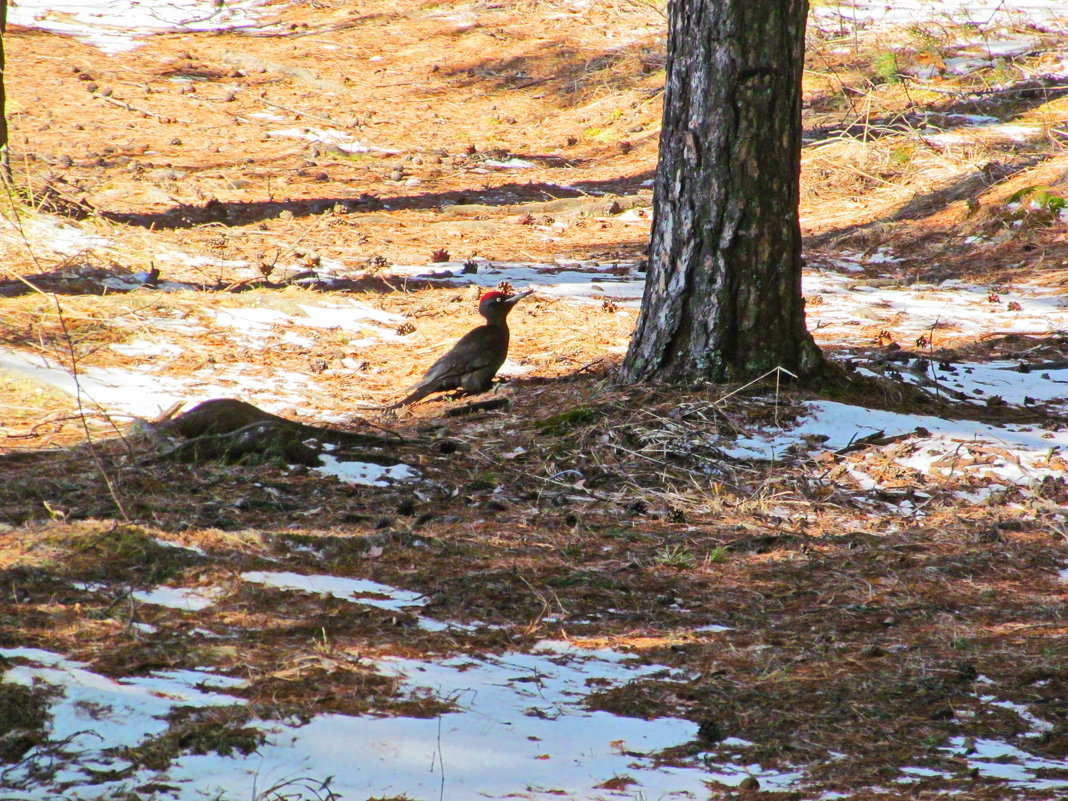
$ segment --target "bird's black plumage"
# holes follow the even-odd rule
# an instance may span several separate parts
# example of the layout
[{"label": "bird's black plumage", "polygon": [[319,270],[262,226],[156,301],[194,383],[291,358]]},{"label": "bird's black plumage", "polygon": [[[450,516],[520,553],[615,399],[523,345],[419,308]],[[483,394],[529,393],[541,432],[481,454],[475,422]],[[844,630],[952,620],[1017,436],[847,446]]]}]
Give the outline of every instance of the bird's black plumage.
[{"label": "bird's black plumage", "polygon": [[477,394],[489,390],[495,375],[507,357],[510,335],[506,317],[517,301],[532,293],[528,291],[510,297],[500,292],[493,291],[484,294],[480,299],[479,312],[486,319],[486,323],[471,330],[429,368],[421,380],[409,389],[407,396],[393,405],[400,406],[411,404],[433,393],[458,389],[467,394]]}]

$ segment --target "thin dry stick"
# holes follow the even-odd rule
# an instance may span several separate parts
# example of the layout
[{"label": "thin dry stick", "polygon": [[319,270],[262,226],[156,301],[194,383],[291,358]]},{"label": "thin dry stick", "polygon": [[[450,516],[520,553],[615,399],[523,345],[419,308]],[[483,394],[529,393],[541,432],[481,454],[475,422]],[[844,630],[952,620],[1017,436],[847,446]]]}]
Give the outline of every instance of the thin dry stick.
[{"label": "thin dry stick", "polygon": [[[58,320],[60,324],[70,361],[70,369],[76,390],[75,397],[78,410],[78,414],[91,455],[123,520],[128,522],[129,518],[119,497],[112,481],[95,447],[88,424],[88,414],[84,407],[82,397],[83,393],[77,366],[77,356],[62,305],[56,293],[48,293],[9,267],[4,267],[5,272],[44,297],[48,297],[55,306]],[[40,268],[40,264],[27,237],[16,208],[11,183],[3,181],[4,190],[12,209],[16,227],[35,264]]]}]

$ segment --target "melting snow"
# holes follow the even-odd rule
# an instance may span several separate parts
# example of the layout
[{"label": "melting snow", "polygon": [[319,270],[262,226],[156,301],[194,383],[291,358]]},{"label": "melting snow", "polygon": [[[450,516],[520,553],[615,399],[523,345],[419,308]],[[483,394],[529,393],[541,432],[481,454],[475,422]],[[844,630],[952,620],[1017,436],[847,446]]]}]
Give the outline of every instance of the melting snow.
[{"label": "melting snow", "polygon": [[881,0],[849,0],[813,5],[812,18],[826,26],[836,26],[843,24],[849,27],[870,28],[881,30],[933,21],[985,28],[996,24],[1007,25],[1024,18],[1034,24],[1041,22],[1054,24],[1065,19],[1063,0],[901,0],[891,3]]},{"label": "melting snow", "polygon": [[[905,286],[888,279],[885,286],[876,286],[835,271],[805,272],[803,285],[805,296],[810,299],[806,312],[810,329],[824,336],[831,330],[839,341],[857,330],[858,325],[869,326],[882,325],[906,343],[921,334],[933,334],[937,347],[943,330],[953,334],[974,335],[994,330],[1005,332],[1054,332],[1068,329],[1068,309],[1063,295],[1049,289],[1019,286],[998,288],[997,301],[991,302],[991,288],[947,280],[940,285],[920,284]],[[865,344],[870,343],[871,337],[865,336]],[[818,295],[819,303],[810,302]]]},{"label": "melting snow", "polygon": [[90,233],[75,225],[52,215],[36,213],[18,221],[17,225],[6,219],[0,219],[0,230],[9,241],[22,243],[27,241],[33,244],[35,251],[45,247],[55,254],[67,257],[95,249],[108,249],[114,244],[110,239],[96,234]]},{"label": "melting snow", "polygon": [[[178,706],[206,707],[240,703],[239,699],[200,689],[198,684],[207,688],[234,686],[237,680],[200,671],[182,671],[115,680],[87,670],[83,664],[46,651],[30,648],[0,648],[0,656],[29,663],[14,665],[3,674],[3,681],[28,686],[40,683],[63,689],[62,695],[52,702],[49,739],[60,750],[56,755],[39,754],[32,750],[18,766],[9,766],[4,775],[4,798],[34,801],[60,796],[81,799],[103,797],[88,769],[123,769],[130,764],[114,753],[120,749],[136,746],[147,737],[160,734],[169,727],[165,716]],[[45,789],[41,778],[31,773],[39,758],[58,771],[51,778],[53,786]],[[85,787],[61,793],[60,789],[68,783]],[[30,788],[21,792],[15,790],[21,783]]]},{"label": "melting snow", "polygon": [[[262,344],[264,340],[273,335],[275,327],[286,327],[294,325],[316,328],[343,330],[356,333],[373,333],[379,340],[404,341],[404,336],[397,334],[394,330],[371,324],[367,321],[395,326],[405,320],[403,316],[387,312],[356,302],[346,304],[322,305],[301,304],[300,309],[304,312],[304,316],[294,316],[282,311],[263,307],[248,307],[222,308],[209,311],[217,324],[238,329],[256,343]],[[357,341],[348,341],[349,346],[364,346],[375,343],[375,339],[365,339]],[[280,334],[285,339],[294,332],[285,331]]]},{"label": "melting snow", "polygon": [[[1054,725],[1034,715],[1026,706],[1012,702],[999,700],[993,696],[988,695],[980,697],[982,701],[992,706],[1010,710],[1014,712],[1019,717],[1030,725],[1033,732],[1047,732],[1054,729]],[[1066,764],[1064,769],[1068,769],[1068,764]]]},{"label": "melting snow", "polygon": [[151,416],[162,412],[176,403],[188,399],[189,395],[182,382],[161,376],[115,368],[82,367],[76,379],[67,369],[54,366],[41,357],[30,357],[14,350],[0,350],[0,369],[22,375],[75,396],[81,395],[89,407],[97,406],[109,414],[140,416]]},{"label": "melting snow", "polygon": [[[765,771],[759,765],[728,762],[709,773],[699,768],[659,767],[645,756],[694,739],[698,726],[681,719],[641,720],[584,708],[591,687],[617,686],[666,670],[608,650],[586,650],[561,642],[542,642],[530,653],[511,653],[479,659],[463,656],[437,661],[385,659],[379,668],[402,679],[404,692],[453,700],[457,711],[427,719],[320,715],[306,724],[270,721],[252,723],[268,736],[266,742],[252,756],[185,755],[163,773],[142,770],[124,779],[109,781],[82,771],[89,766],[106,771],[129,767],[114,748],[134,746],[166,730],[166,716],[177,707],[243,704],[243,700],[210,690],[241,685],[241,680],[199,671],[167,671],[117,682],[86,670],[83,665],[37,649],[3,649],[0,655],[27,662],[8,669],[4,680],[27,684],[39,681],[63,690],[52,706],[51,742],[67,741],[53,765],[59,771],[47,782],[26,775],[37,753],[17,769],[8,769],[6,799],[38,799],[59,792],[72,799],[104,797],[154,781],[165,781],[178,801],[193,801],[207,796],[250,797],[253,789],[304,776],[333,777],[329,788],[343,798],[402,795],[464,801],[471,798],[600,799],[611,793],[602,784],[624,775],[634,783],[625,796],[667,799],[707,797],[706,780],[735,786],[748,775],[757,776],[765,788],[786,789],[801,780],[802,773]],[[12,789],[26,781],[29,790]]]},{"label": "melting snow", "polygon": [[644,276],[638,272],[636,263],[623,261],[605,264],[591,261],[561,260],[555,263],[506,262],[477,262],[477,273],[466,273],[464,264],[456,262],[435,264],[429,267],[424,265],[393,265],[389,271],[401,275],[409,275],[431,280],[464,281],[472,285],[492,287],[505,280],[516,286],[535,289],[538,293],[584,301],[600,302],[607,298],[628,306],[637,306],[644,292]]},{"label": "melting snow", "polygon": [[413,468],[404,463],[388,466],[358,461],[344,461],[323,452],[319,457],[323,464],[312,469],[326,476],[333,476],[346,483],[371,486],[387,486],[396,482],[417,479],[420,474]]},{"label": "melting snow", "polygon": [[8,10],[8,23],[47,30],[54,33],[71,35],[108,53],[118,53],[138,47],[140,38],[156,33],[179,30],[196,31],[231,29],[249,25],[255,21],[258,7],[264,4],[263,0],[228,0],[224,4],[211,0],[171,0],[147,3],[136,0],[20,0]]},{"label": "melting snow", "polygon": [[[911,454],[898,459],[900,464],[930,475],[936,467],[943,471],[976,471],[986,476],[999,478],[1013,484],[1029,483],[1046,475],[1063,475],[1065,467],[1051,458],[1056,451],[1068,447],[1068,432],[1050,432],[1034,427],[1017,425],[1001,427],[970,421],[957,421],[926,415],[908,415],[825,401],[812,401],[804,404],[805,411],[797,426],[789,430],[767,431],[755,436],[740,437],[732,444],[721,446],[727,454],[739,458],[777,459],[782,457],[788,448],[838,450],[863,437],[881,431],[889,436],[916,431]],[[986,458],[969,462],[969,455],[989,447]]]},{"label": "melting snow", "polygon": [[943,751],[965,757],[970,768],[976,770],[982,777],[1003,780],[1007,786],[1029,790],[1068,789],[1068,778],[1044,778],[1040,772],[1050,771],[1063,776],[1067,766],[1064,760],[1051,760],[1035,756],[1017,747],[995,740],[982,738],[972,741],[962,737],[953,737]]},{"label": "melting snow", "polygon": [[1028,398],[1036,401],[1049,402],[1057,401],[1068,402],[1068,368],[1020,370],[1017,362],[996,361],[984,363],[968,363],[945,366],[933,361],[927,368],[927,374],[942,385],[962,391],[971,396],[986,398],[997,396],[1011,404],[1024,405]]},{"label": "melting snow", "polygon": [[325,575],[306,575],[290,572],[272,572],[252,571],[241,574],[243,580],[286,590],[297,590],[317,594],[327,594],[337,598],[383,609],[399,611],[412,606],[421,606],[427,603],[426,597],[419,593],[395,588],[366,579],[356,579]]},{"label": "melting snow", "polygon": [[480,163],[484,166],[505,169],[524,169],[536,167],[534,163],[528,160],[513,157],[505,160],[486,159]]},{"label": "melting snow", "polygon": [[143,603],[163,606],[186,611],[196,611],[207,608],[213,604],[219,595],[219,591],[208,588],[189,589],[164,586],[159,586],[151,590],[144,591],[138,590],[131,593],[132,598]]}]

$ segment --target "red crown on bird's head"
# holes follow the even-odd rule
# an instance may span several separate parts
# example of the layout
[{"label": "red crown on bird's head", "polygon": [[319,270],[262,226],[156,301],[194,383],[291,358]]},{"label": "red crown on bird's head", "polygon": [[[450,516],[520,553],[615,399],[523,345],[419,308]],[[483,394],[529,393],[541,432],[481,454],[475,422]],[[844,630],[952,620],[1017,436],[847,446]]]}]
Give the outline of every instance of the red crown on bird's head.
[{"label": "red crown on bird's head", "polygon": [[479,302],[480,304],[488,299],[496,299],[497,297],[504,298],[509,297],[504,293],[496,290],[492,290],[485,293],[480,297]]}]

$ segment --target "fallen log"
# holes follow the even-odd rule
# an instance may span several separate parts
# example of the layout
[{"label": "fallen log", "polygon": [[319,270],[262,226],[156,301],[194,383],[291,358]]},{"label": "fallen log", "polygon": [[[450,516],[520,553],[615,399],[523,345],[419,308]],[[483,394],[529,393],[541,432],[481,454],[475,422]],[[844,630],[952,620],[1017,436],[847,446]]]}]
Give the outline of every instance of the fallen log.
[{"label": "fallen log", "polygon": [[197,462],[219,460],[244,461],[254,458],[285,460],[289,464],[320,465],[319,451],[305,443],[310,440],[347,448],[373,448],[394,447],[408,440],[395,433],[377,434],[347,431],[293,421],[265,411],[244,401],[224,398],[205,401],[181,414],[151,422],[141,422],[138,427],[141,434],[155,441],[160,452],[153,460],[168,459]]}]

